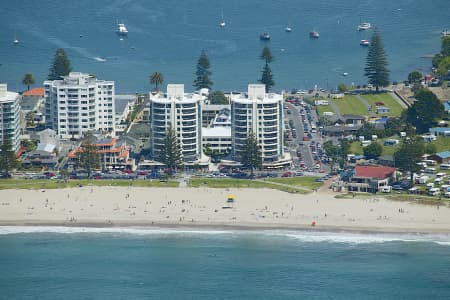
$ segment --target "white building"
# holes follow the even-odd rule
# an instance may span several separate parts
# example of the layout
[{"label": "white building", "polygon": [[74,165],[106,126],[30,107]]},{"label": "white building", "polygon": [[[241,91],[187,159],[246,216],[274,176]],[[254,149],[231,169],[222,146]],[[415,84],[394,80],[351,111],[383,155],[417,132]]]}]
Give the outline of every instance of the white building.
[{"label": "white building", "polygon": [[231,142],[231,127],[210,127],[208,128],[202,128],[202,137],[203,145],[209,147],[211,150],[221,152],[219,153],[224,153],[231,150],[232,145]]},{"label": "white building", "polygon": [[264,167],[278,167],[283,165],[290,164],[290,158],[284,153],[283,144],[283,96],[279,94],[265,92],[265,85],[261,84],[250,84],[248,87],[248,94],[231,95],[231,126],[232,148],[232,155],[235,160],[239,160],[241,149],[247,138],[250,131],[254,133],[261,148],[262,158]]},{"label": "white building", "polygon": [[68,76],[64,76],[62,80],[44,81],[46,116],[46,127],[56,130],[62,139],[75,138],[80,138],[86,131],[98,130],[113,136],[115,135],[114,126],[114,100],[115,96],[114,81],[97,80],[95,76],[78,72],[71,72]]},{"label": "white building", "polygon": [[20,133],[20,97],[18,93],[12,92],[7,91],[7,84],[0,84],[0,144],[2,144],[5,139],[9,140],[12,146],[12,150],[16,152],[20,146],[20,141],[19,137]]},{"label": "white building", "polygon": [[183,159],[185,163],[190,163],[198,161],[202,155],[202,139],[201,134],[202,112],[202,105],[205,98],[203,95],[195,93],[184,93],[184,84],[167,84],[167,94],[159,93],[155,95],[149,94],[150,98],[150,113],[151,143],[152,155],[155,160],[159,159],[160,150],[164,140],[167,131],[170,127],[175,131],[182,148]]}]

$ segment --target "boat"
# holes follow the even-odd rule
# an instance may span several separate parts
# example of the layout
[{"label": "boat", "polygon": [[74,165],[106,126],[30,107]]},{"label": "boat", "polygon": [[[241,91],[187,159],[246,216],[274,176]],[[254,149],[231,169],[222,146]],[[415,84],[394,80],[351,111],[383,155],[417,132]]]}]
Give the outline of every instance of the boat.
[{"label": "boat", "polygon": [[260,34],[260,40],[262,40],[266,41],[270,40],[270,35],[266,32],[264,32]]},{"label": "boat", "polygon": [[19,44],[19,40],[17,38],[15,33],[14,36],[13,44]]},{"label": "boat", "polygon": [[223,11],[222,9],[221,18],[221,22],[219,24],[221,28],[222,26],[222,28],[226,26],[226,21],[225,23],[223,15]]},{"label": "boat", "polygon": [[346,76],[350,75],[349,74],[348,72],[345,72],[341,75]]},{"label": "boat", "polygon": [[441,33],[441,37],[445,37],[450,36],[450,30],[443,30]]},{"label": "boat", "polygon": [[371,43],[367,40],[364,39],[360,41],[360,45],[363,46],[369,46],[370,44]]},{"label": "boat", "polygon": [[288,27],[285,27],[285,32],[292,32],[292,28],[290,26],[286,26]]},{"label": "boat", "polygon": [[371,23],[367,22],[360,22],[360,23],[357,28],[359,32],[360,31],[369,30],[371,27]]},{"label": "boat", "polygon": [[319,38],[320,35],[318,31],[311,31],[309,34],[310,38],[317,38],[315,39]]},{"label": "boat", "polygon": [[118,23],[117,26],[118,24],[117,34],[124,36],[128,34],[128,31],[124,23]]}]

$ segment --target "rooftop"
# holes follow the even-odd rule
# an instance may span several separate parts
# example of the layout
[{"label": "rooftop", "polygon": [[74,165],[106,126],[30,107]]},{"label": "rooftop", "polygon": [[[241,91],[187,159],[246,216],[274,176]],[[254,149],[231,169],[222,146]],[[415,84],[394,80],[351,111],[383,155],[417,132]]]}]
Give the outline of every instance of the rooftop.
[{"label": "rooftop", "polygon": [[394,173],[396,169],[392,167],[378,166],[363,166],[359,165],[355,167],[355,177],[361,177],[379,179],[384,179],[388,177]]},{"label": "rooftop", "polygon": [[444,159],[449,158],[450,158],[450,151],[445,151],[437,153],[436,152],[436,156],[437,156]]},{"label": "rooftop", "polygon": [[44,88],[40,87],[36,88],[30,90],[23,93],[23,96],[39,96],[43,97],[44,95]]}]

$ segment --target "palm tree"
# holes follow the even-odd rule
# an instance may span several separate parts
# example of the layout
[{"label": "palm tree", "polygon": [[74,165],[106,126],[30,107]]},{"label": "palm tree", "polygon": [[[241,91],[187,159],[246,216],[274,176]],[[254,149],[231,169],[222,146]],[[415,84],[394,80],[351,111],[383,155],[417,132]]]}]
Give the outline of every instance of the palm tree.
[{"label": "palm tree", "polygon": [[27,89],[29,92],[30,88],[30,85],[35,84],[35,80],[32,73],[26,73],[22,81],[23,84],[26,85],[27,85]]},{"label": "palm tree", "polygon": [[150,83],[155,85],[155,90],[159,92],[158,85],[161,85],[164,81],[163,74],[159,72],[155,72],[151,74],[150,79]]}]

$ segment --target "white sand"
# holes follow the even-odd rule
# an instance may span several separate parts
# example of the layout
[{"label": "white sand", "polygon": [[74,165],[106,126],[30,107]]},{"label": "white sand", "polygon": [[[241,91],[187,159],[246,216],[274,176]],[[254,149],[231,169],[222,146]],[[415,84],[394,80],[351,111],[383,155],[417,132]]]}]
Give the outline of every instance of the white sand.
[{"label": "white sand", "polygon": [[[320,192],[307,195],[297,195],[269,189],[235,189],[185,188],[87,187],[50,190],[0,190],[0,225],[33,225],[37,224],[114,226],[125,225],[184,225],[233,226],[279,228],[311,228],[312,222],[316,222],[315,229],[395,232],[425,232],[450,233],[450,208],[446,206],[419,205],[414,203],[384,200],[380,197],[347,199],[336,199],[333,194]],[[236,198],[235,203],[231,204],[226,202],[228,194],[234,194]]]}]

